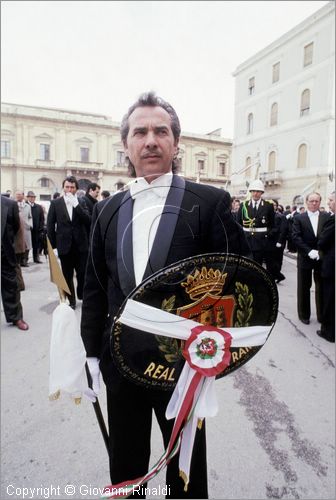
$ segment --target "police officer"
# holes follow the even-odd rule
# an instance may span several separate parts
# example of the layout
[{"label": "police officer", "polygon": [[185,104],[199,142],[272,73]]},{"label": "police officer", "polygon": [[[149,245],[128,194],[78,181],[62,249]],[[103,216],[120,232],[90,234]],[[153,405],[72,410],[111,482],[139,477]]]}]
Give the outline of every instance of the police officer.
[{"label": "police officer", "polygon": [[242,225],[247,237],[248,242],[253,256],[253,259],[261,265],[265,260],[267,269],[273,274],[272,257],[271,259],[272,251],[270,239],[274,230],[275,218],[273,204],[263,199],[262,196],[265,190],[262,181],[258,179],[251,182],[249,186],[250,198],[241,203],[238,213],[237,222]]}]

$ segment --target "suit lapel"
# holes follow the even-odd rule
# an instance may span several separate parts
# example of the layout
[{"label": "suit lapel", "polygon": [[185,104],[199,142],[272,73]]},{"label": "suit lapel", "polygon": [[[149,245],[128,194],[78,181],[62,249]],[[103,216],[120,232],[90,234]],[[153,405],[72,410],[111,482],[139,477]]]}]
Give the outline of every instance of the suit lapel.
[{"label": "suit lapel", "polygon": [[185,183],[184,178],[174,175],[172,181],[172,182],[161,217],[150,255],[144,275],[144,279],[165,266],[175,229],[178,219],[182,201],[185,190]]},{"label": "suit lapel", "polygon": [[121,202],[118,216],[117,235],[117,261],[119,280],[122,291],[126,296],[135,286],[135,278],[134,273],[133,252],[132,226],[133,206],[133,200],[129,191],[127,191]]},{"label": "suit lapel", "polygon": [[1,238],[3,238],[4,233],[6,226],[8,210],[8,206],[6,202],[2,202],[4,203],[1,203]]}]

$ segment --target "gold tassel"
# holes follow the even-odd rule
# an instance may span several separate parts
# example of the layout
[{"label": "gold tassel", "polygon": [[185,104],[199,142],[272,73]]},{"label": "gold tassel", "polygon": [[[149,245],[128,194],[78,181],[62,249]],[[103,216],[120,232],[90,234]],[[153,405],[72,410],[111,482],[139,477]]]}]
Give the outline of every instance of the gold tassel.
[{"label": "gold tassel", "polygon": [[57,390],[56,392],[50,395],[49,396],[49,400],[52,401],[59,399],[60,395],[60,390]]},{"label": "gold tassel", "polygon": [[83,398],[79,397],[76,397],[78,398],[74,398],[74,401],[76,405],[79,405],[81,403],[81,399]]},{"label": "gold tassel", "polygon": [[189,479],[184,471],[180,470],[179,472],[179,476],[183,479],[184,483],[184,492],[187,492],[188,489]]},{"label": "gold tassel", "polygon": [[198,419],[198,421],[197,426],[200,431],[202,429],[203,419]]}]

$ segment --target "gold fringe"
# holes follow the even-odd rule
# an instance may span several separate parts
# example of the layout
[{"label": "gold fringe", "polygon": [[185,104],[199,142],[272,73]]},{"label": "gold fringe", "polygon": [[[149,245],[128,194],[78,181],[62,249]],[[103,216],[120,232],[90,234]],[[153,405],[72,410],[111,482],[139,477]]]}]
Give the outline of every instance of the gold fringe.
[{"label": "gold fringe", "polygon": [[200,431],[202,428],[203,423],[203,419],[198,419],[198,421],[197,426]]},{"label": "gold fringe", "polygon": [[184,471],[180,470],[179,472],[179,476],[183,479],[184,483],[184,492],[187,492],[188,489],[189,479]]},{"label": "gold fringe", "polygon": [[52,401],[59,399],[60,395],[60,390],[58,390],[54,393],[49,395],[49,400]]},{"label": "gold fringe", "polygon": [[74,401],[76,405],[79,405],[81,403],[81,399],[83,398],[79,397],[76,397],[78,398],[74,398]]}]

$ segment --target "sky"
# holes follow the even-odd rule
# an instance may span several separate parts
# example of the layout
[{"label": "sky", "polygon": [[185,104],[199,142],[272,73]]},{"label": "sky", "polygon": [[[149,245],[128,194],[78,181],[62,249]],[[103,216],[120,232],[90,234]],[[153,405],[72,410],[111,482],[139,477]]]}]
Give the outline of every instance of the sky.
[{"label": "sky", "polygon": [[5,102],[104,114],[119,123],[129,107],[143,91],[153,90],[172,104],[178,113],[183,131],[202,134],[221,128],[223,137],[233,138],[234,102],[234,78],[232,74],[236,67],[328,3],[327,1],[70,1],[3,1],[1,7],[1,101]]}]

